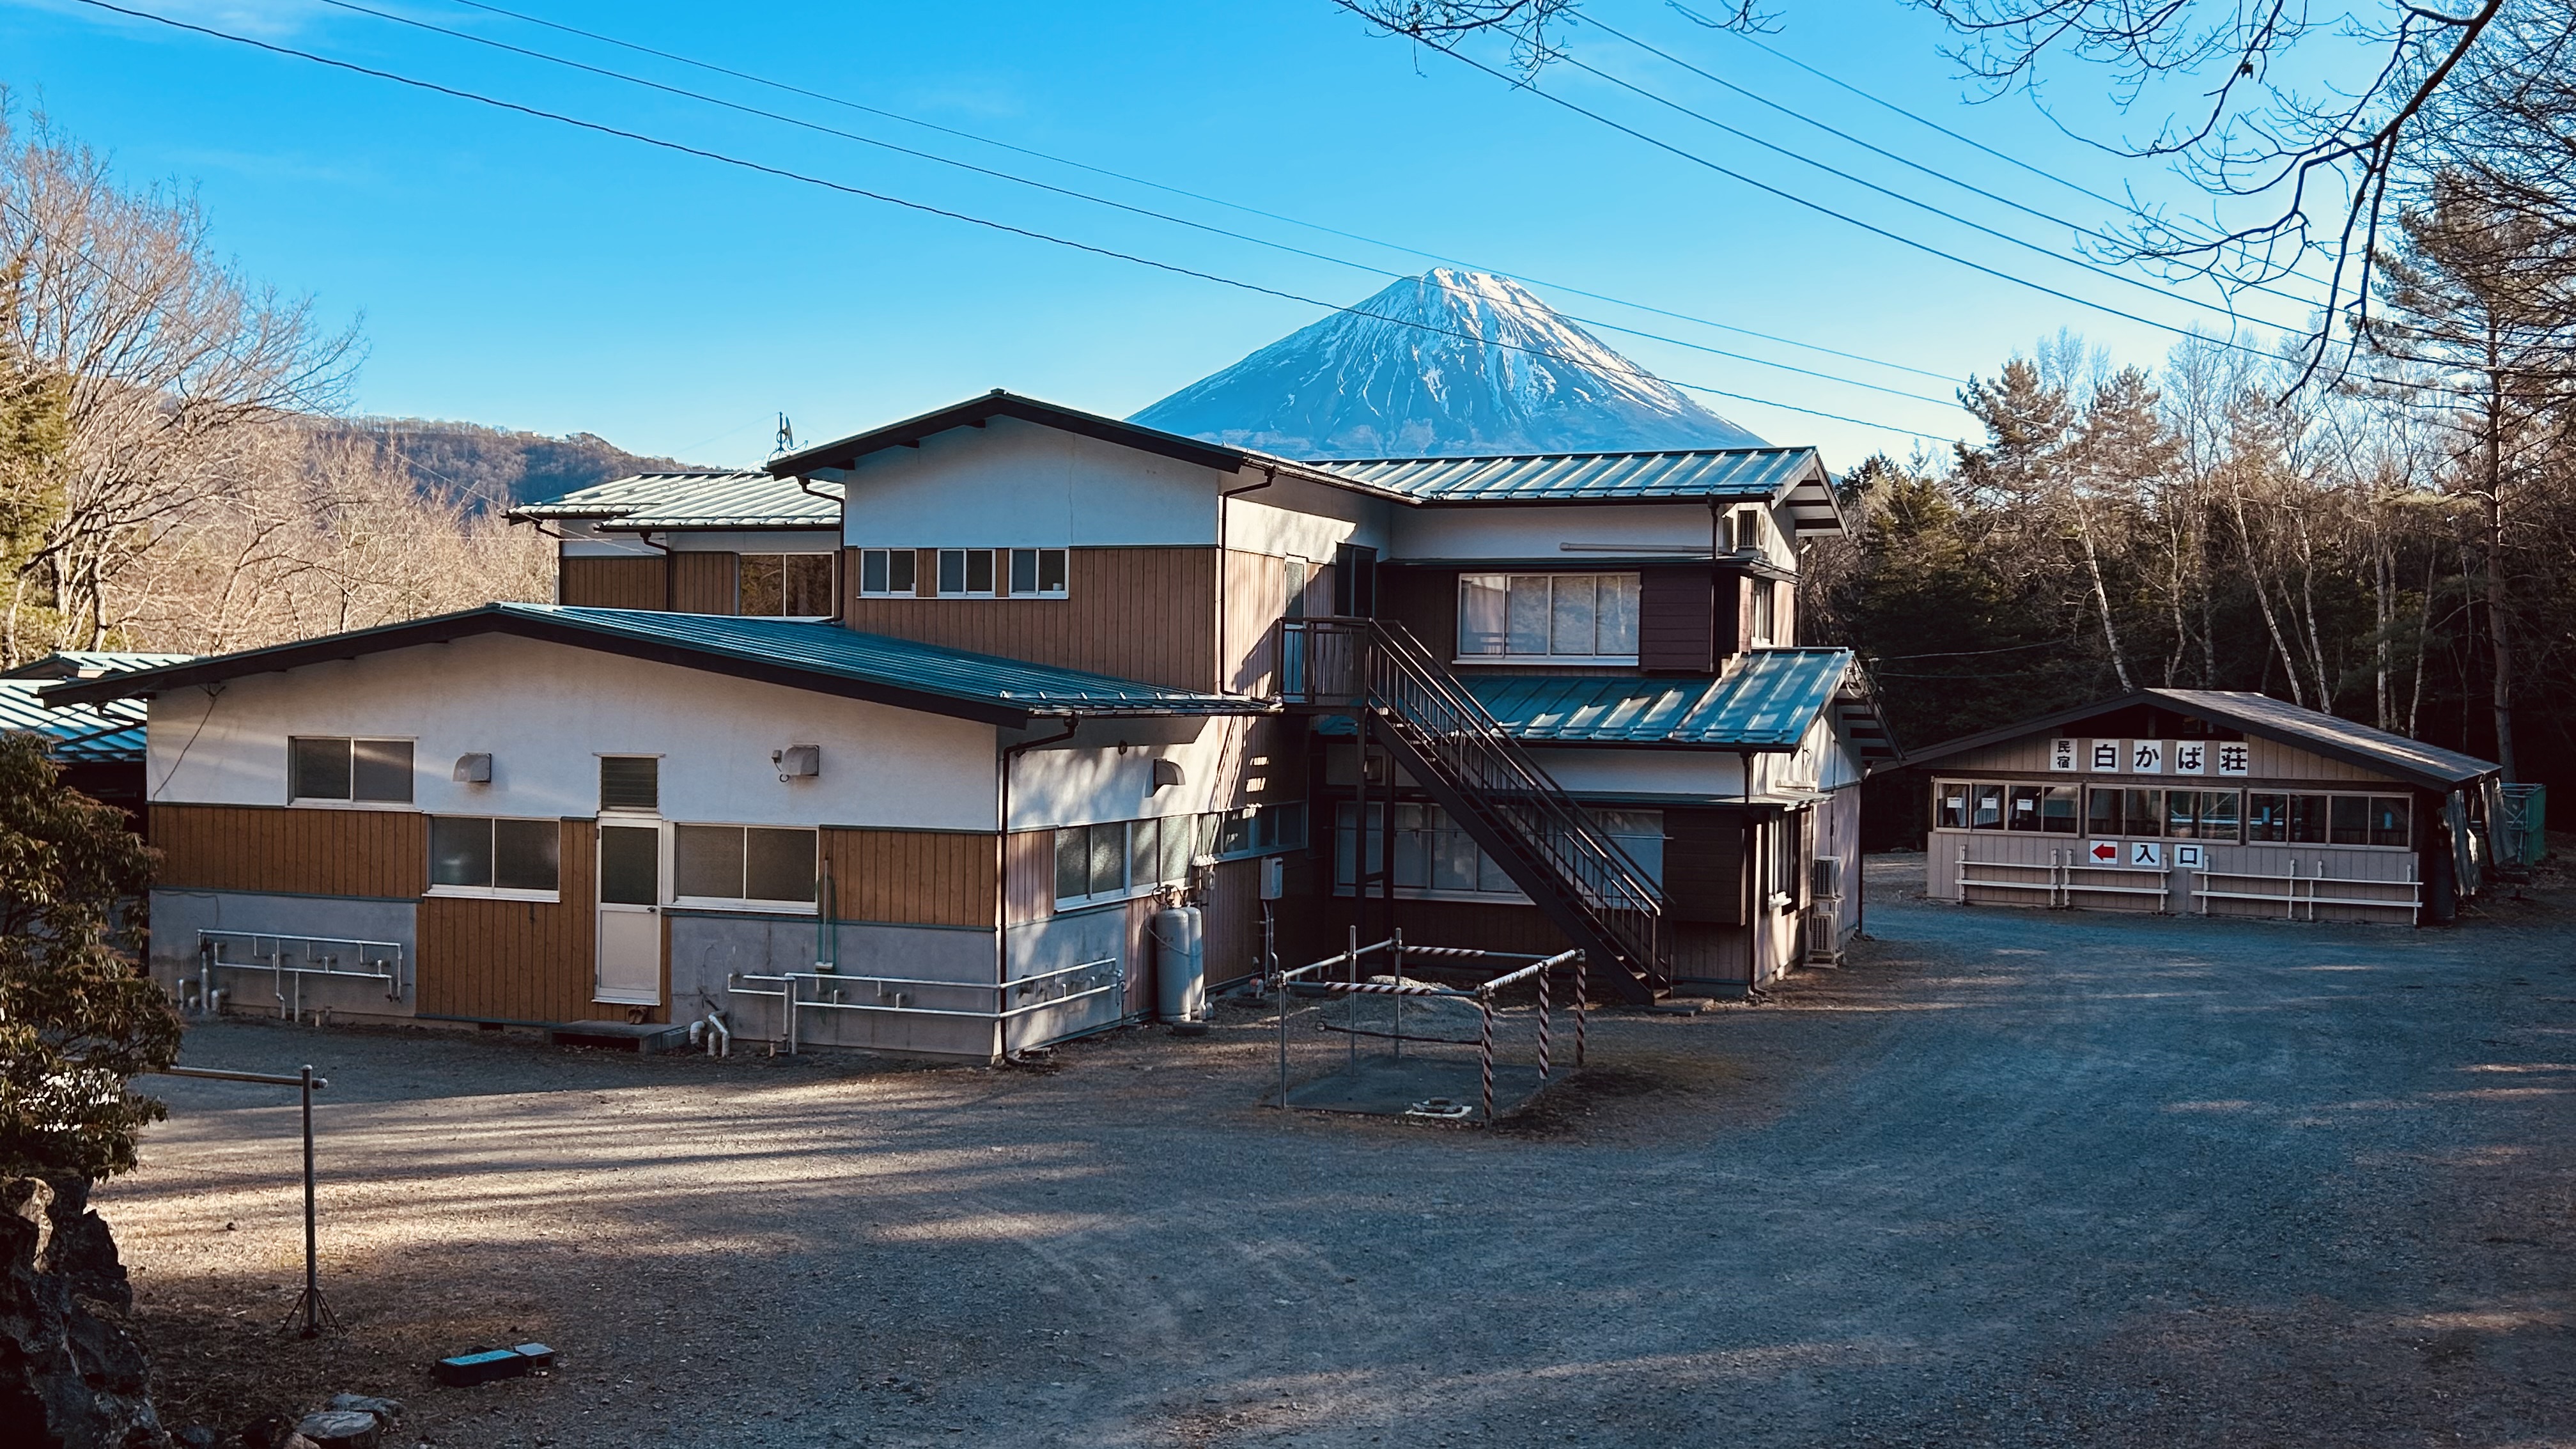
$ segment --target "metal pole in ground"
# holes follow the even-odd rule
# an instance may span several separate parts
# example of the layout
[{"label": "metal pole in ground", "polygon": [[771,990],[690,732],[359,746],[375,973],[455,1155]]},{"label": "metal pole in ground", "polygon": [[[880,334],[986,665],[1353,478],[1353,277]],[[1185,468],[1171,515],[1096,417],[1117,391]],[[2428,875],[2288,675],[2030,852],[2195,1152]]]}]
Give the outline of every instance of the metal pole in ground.
[{"label": "metal pole in ground", "polygon": [[1481,1016],[1480,1035],[1480,1066],[1484,1120],[1489,1127],[1494,1122],[1492,1041],[1493,1035],[1493,1005],[1490,989],[1480,990],[1478,1001]]},{"label": "metal pole in ground", "polygon": [[306,1064],[299,1070],[302,1114],[306,1262],[303,1337],[315,1337],[320,1333],[319,1311],[321,1307],[318,1273],[317,1218],[313,1113],[314,1076],[312,1065]]},{"label": "metal pole in ground", "polygon": [[1578,952],[1575,959],[1576,1063],[1579,1069],[1586,1064],[1587,984],[1587,955]]},{"label": "metal pole in ground", "polygon": [[[1401,1004],[1403,999],[1401,990],[1391,995],[1392,1010],[1394,1054],[1400,1061],[1403,1041]],[[1393,932],[1393,974],[1397,985],[1401,987],[1405,981],[1403,935],[1400,927]]]},{"label": "metal pole in ground", "polygon": [[1539,1078],[1543,1083],[1550,1076],[1550,1055],[1552,1016],[1549,979],[1550,971],[1544,964],[1536,974],[1538,1011],[1538,1054]]},{"label": "metal pole in ground", "polygon": [[1290,1004],[1285,973],[1281,972],[1274,999],[1277,1011],[1278,1035],[1278,1094],[1277,1105],[1284,1113],[1288,1105],[1288,1013]]},{"label": "metal pole in ground", "polygon": [[[1355,990],[1346,992],[1346,1021],[1349,1046],[1349,1068],[1356,1073],[1356,1047],[1358,1032],[1356,1015],[1359,993]],[[1353,925],[1349,934],[1349,946],[1346,955],[1346,971],[1348,983],[1355,987],[1358,981],[1359,944],[1359,928]]]}]

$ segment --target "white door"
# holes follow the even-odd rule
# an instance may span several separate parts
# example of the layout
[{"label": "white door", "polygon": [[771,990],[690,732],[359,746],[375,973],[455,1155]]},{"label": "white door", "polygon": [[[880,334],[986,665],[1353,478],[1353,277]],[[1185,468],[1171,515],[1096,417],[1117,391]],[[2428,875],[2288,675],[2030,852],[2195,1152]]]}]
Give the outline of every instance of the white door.
[{"label": "white door", "polygon": [[598,830],[598,895],[594,1000],[606,1003],[659,1005],[662,977],[661,832],[659,825],[601,823]]}]

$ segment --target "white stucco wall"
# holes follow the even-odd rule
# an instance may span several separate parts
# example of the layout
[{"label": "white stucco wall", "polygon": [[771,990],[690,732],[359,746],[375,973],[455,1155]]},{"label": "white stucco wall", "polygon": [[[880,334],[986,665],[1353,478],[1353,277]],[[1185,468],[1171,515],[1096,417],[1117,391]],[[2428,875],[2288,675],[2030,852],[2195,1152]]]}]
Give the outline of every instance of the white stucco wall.
[{"label": "white stucco wall", "polygon": [[[1009,828],[1020,830],[1209,812],[1230,803],[1235,776],[1246,768],[1242,756],[1249,718],[1145,719],[1087,721],[1068,745],[1036,747],[1013,758]],[[1153,787],[1153,764],[1167,758],[1180,764],[1185,782],[1158,790]],[[1044,721],[1031,733],[1043,738],[1062,726]]]},{"label": "white stucco wall", "polygon": [[[1401,505],[1294,478],[1282,478],[1256,491],[1241,494],[1227,501],[1226,543],[1229,548],[1281,557],[1297,557],[1320,563],[1332,562],[1338,545],[1349,543],[1391,553],[1393,542],[1389,518]],[[1237,489],[1255,478],[1231,483]]]},{"label": "white stucco wall", "polygon": [[1593,793],[1652,794],[1697,797],[1741,795],[1742,770],[1737,755],[1723,752],[1688,750],[1560,748],[1540,746],[1529,749],[1534,760],[1567,792],[1578,795]]},{"label": "white stucco wall", "polygon": [[1639,545],[1648,553],[1660,548],[1697,550],[1704,558],[1711,543],[1711,514],[1704,502],[1666,505],[1578,505],[1397,508],[1393,513],[1394,555],[1400,559],[1543,559],[1575,564],[1602,553],[1564,550],[1562,544]]},{"label": "white stucco wall", "polygon": [[[278,805],[287,803],[287,740],[290,735],[342,735],[415,739],[415,808],[429,812],[554,817],[592,815],[597,806],[597,754],[659,754],[662,814],[667,819],[790,825],[824,824],[986,830],[995,828],[995,729],[986,725],[522,638],[487,635],[230,680],[212,700],[202,688],[179,690],[152,701],[147,783],[154,802]],[[822,746],[820,778],[781,783],[770,752],[793,743]],[[470,751],[494,755],[494,781],[486,787],[451,782],[452,763]]]},{"label": "white stucco wall", "polygon": [[926,439],[918,450],[901,447],[870,455],[842,477],[848,492],[844,534],[850,547],[1022,547],[1212,545],[1216,542],[1216,492],[1246,479],[1149,453],[1007,418],[994,418],[983,428],[960,428]]}]

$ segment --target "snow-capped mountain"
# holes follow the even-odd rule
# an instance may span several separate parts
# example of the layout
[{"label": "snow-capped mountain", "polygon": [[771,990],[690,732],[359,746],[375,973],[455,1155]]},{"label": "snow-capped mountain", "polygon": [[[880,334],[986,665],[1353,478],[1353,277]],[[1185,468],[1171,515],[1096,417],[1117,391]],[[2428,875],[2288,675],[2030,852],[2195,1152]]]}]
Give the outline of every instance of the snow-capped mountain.
[{"label": "snow-capped mountain", "polygon": [[1367,457],[1761,446],[1764,441],[1627,360],[1508,278],[1439,268],[1392,284],[1350,311],[1328,316],[1137,412],[1133,422],[1221,443],[1299,457]]}]

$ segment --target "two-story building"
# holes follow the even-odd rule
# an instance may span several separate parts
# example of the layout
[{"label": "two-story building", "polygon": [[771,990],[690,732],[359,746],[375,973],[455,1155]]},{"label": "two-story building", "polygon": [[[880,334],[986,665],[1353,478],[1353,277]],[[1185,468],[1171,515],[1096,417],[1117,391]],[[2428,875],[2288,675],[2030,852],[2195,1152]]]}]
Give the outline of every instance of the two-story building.
[{"label": "two-story building", "polygon": [[558,603],[505,606],[52,688],[54,703],[148,696],[151,830],[166,859],[154,900],[154,971],[184,995],[231,1008],[525,1025],[724,1018],[751,1037],[984,1057],[1149,1014],[1156,956],[1196,928],[1214,984],[1258,970],[1266,910],[1286,960],[1333,950],[1353,923],[1432,944],[1587,950],[1597,990],[1628,998],[1745,991],[1807,957],[1830,958],[1857,922],[1857,781],[1890,747],[1849,654],[1796,641],[1799,542],[1842,526],[1823,466],[1804,448],[1513,458],[1296,461],[1207,443],[999,392],[778,459],[760,473],[645,475],[515,512],[561,539]]}]

